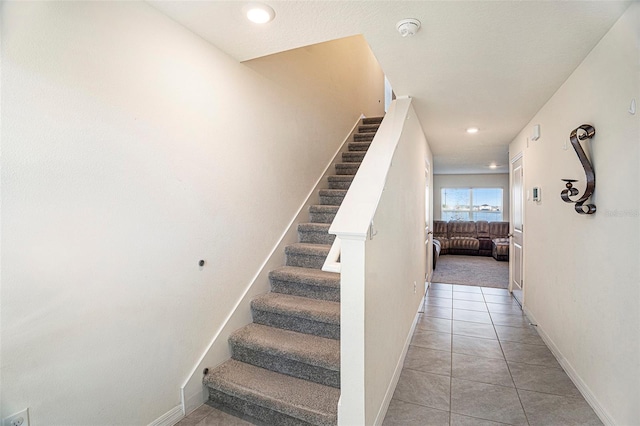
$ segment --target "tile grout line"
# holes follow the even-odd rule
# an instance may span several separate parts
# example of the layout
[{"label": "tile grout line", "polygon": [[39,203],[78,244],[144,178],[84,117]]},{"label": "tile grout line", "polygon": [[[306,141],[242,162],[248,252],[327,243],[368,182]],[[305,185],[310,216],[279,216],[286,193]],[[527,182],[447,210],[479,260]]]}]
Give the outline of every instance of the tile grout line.
[{"label": "tile grout line", "polygon": [[451,334],[450,349],[450,382],[449,405],[449,425],[452,426],[453,419],[452,418],[452,402],[453,380],[453,323],[454,319],[453,318],[453,293],[452,295],[451,318],[450,330]]},{"label": "tile grout line", "polygon": [[[491,319],[493,328],[499,343],[501,351],[502,351],[506,366],[513,384],[519,402],[526,421],[529,426],[530,423],[525,409],[517,387],[515,381],[511,372],[511,369],[507,360],[506,355],[503,348],[502,342],[497,333],[496,326],[493,321],[493,319],[489,311],[489,315]],[[483,295],[484,298],[484,292]],[[488,306],[487,309],[488,311]]]},{"label": "tile grout line", "polygon": [[[485,306],[488,314],[491,321],[491,325],[493,329],[497,339],[489,339],[476,336],[468,336],[460,335],[466,337],[480,338],[481,339],[497,341],[500,346],[504,361],[508,368],[508,364],[499,338],[498,337],[492,317],[484,298],[484,294],[481,286],[481,294],[483,298]],[[452,329],[451,331],[452,341],[451,350],[452,352],[451,369],[453,369],[453,338],[454,334],[453,327],[454,323],[453,314],[451,324]],[[513,387],[491,384],[492,385],[506,388],[515,390],[518,395],[517,390],[515,383],[511,374],[510,370],[508,370],[513,384]],[[529,425],[528,418],[525,413],[524,408],[518,394],[519,401],[521,405],[523,414],[525,415],[525,419]],[[450,408],[450,426],[452,422],[452,416],[453,412],[451,407]],[[490,419],[485,419],[478,417],[468,416],[470,417],[482,420],[488,420]],[[485,358],[478,355],[472,355],[473,357],[478,358]],[[483,382],[478,382],[471,380],[468,381],[479,383],[485,383]],[[451,383],[453,378],[453,374],[451,371]],[[452,395],[452,383],[451,385],[451,393]],[[467,380],[465,379],[459,379],[462,380]],[[451,401],[450,406],[453,402]],[[450,398],[452,400],[452,399],[451,395]],[[496,421],[494,420],[490,420],[491,421]]]},{"label": "tile grout line", "polygon": [[[453,374],[453,344],[454,332],[453,328],[455,319],[453,317],[453,303],[454,299],[452,294],[451,318],[450,318],[451,352],[450,380],[449,411],[449,425],[452,426],[453,422],[452,415],[454,412],[452,410]],[[478,302],[484,304],[488,315],[491,321],[491,325],[496,335],[496,339],[490,339],[477,336],[470,336],[460,335],[463,337],[477,338],[487,340],[497,341],[500,346],[504,362],[508,366],[501,342],[497,334],[491,313],[488,308],[484,292],[482,292],[482,287],[480,287],[483,302]],[[510,370],[508,369],[513,385],[513,387],[497,385],[493,385],[515,390],[521,405],[522,410],[528,425],[529,423],[528,418],[521,401]],[[490,324],[470,321],[461,321],[477,324],[483,324],[488,325]],[[468,416],[466,417],[475,418],[481,420],[490,420],[472,416]],[[485,358],[477,355],[471,355],[478,358]],[[470,311],[473,312],[483,312],[481,311]],[[485,382],[476,382],[480,384]]]},{"label": "tile grout line", "polygon": [[[450,356],[450,360],[449,377],[450,381],[449,402],[449,408],[448,412],[449,416],[449,425],[452,426],[452,380],[453,358],[452,360],[453,354],[453,294],[452,294],[450,310],[450,318],[447,319],[450,321],[450,328],[449,332],[450,336],[450,347],[449,352]],[[425,305],[426,303],[426,297],[425,299]]]}]

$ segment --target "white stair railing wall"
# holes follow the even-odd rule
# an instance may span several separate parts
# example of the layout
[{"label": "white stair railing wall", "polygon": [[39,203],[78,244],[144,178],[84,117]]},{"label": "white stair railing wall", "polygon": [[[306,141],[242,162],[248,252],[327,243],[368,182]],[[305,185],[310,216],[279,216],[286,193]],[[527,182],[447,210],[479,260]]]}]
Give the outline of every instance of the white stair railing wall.
[{"label": "white stair railing wall", "polygon": [[396,386],[417,317],[417,313],[425,289],[424,282],[426,269],[425,226],[425,159],[431,155],[425,136],[413,108],[411,98],[405,97],[395,100],[388,111],[330,228],[340,241],[341,301],[341,396],[338,412],[338,425],[381,424]]}]

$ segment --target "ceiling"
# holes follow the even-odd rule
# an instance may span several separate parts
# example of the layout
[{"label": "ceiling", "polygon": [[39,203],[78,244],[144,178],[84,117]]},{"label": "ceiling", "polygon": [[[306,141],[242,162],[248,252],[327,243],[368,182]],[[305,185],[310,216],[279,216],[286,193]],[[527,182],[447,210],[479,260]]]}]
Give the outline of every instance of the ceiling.
[{"label": "ceiling", "polygon": [[[243,1],[159,1],[151,0],[150,4],[238,60],[243,61],[287,50],[357,34],[363,34],[397,95],[410,95],[434,155],[433,173],[508,173],[508,144],[563,83],[629,5],[629,1],[285,1],[265,1],[276,10],[276,19],[263,27],[248,22],[242,14]],[[412,37],[402,38],[395,29],[396,22],[404,18],[417,18],[422,24],[420,31]],[[464,132],[467,127],[477,127],[481,130],[473,136]],[[487,168],[492,162],[500,165],[495,170]]]}]

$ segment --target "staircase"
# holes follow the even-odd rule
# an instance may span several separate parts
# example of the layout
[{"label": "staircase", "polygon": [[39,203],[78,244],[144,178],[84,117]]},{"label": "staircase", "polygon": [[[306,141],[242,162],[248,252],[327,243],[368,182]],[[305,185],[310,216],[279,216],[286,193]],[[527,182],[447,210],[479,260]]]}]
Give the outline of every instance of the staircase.
[{"label": "staircase", "polygon": [[337,421],[337,407],[340,390],[340,274],[320,271],[335,237],[327,232],[383,118],[364,118],[346,152],[342,154],[342,162],[335,165],[336,175],[327,177],[329,189],[319,190],[320,205],[310,206],[310,222],[298,224],[299,242],[286,247],[286,265],[269,273],[271,292],[253,299],[251,306],[254,322],[234,332],[229,339],[232,358],[206,374],[203,380],[209,391],[210,404],[241,416],[248,416],[262,423],[277,425],[335,425]]}]

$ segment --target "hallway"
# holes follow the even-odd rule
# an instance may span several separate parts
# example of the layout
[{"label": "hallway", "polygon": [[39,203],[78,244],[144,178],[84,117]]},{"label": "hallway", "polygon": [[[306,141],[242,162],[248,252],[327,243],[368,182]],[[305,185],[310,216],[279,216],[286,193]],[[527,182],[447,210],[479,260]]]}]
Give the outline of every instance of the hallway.
[{"label": "hallway", "polygon": [[433,283],[425,297],[424,312],[419,318],[399,382],[383,425],[496,425],[500,424],[523,425],[602,425],[600,421],[565,373],[507,290]]}]

